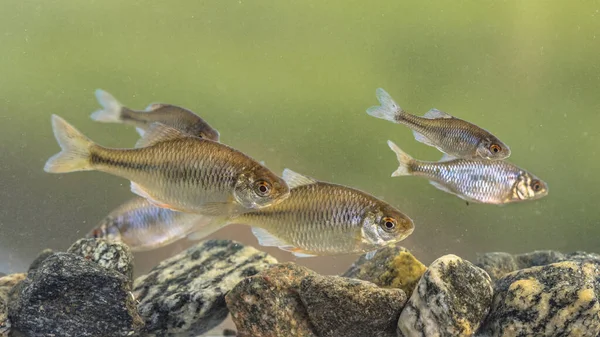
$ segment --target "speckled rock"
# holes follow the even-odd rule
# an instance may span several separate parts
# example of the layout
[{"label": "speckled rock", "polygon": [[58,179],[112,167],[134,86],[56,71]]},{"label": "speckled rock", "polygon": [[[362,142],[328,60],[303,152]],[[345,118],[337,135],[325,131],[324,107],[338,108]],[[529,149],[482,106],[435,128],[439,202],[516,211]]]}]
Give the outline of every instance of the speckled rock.
[{"label": "speckled rock", "polygon": [[66,251],[83,257],[98,264],[103,267],[117,271],[128,277],[129,280],[133,281],[133,256],[128,246],[119,242],[111,242],[101,239],[87,238],[89,239],[81,239],[76,242]]},{"label": "speckled rock", "polygon": [[54,254],[54,251],[51,249],[46,249],[42,251],[38,254],[38,255],[30,265],[28,271],[29,272],[38,268],[45,259]]},{"label": "speckled rock", "polygon": [[355,278],[371,282],[381,287],[398,288],[402,289],[406,294],[411,294],[419,280],[427,268],[419,261],[405,248],[397,246],[388,246],[381,249],[370,259],[366,259],[366,255],[362,255],[342,276],[344,277]]},{"label": "speckled rock", "polygon": [[486,272],[469,262],[454,255],[446,255],[434,261],[417,284],[417,286],[400,316],[398,323],[398,328],[405,337],[421,336],[426,337],[435,336],[471,336],[479,327],[488,312],[493,293],[492,283]]},{"label": "speckled rock", "polygon": [[8,319],[8,310],[7,306],[9,293],[14,286],[21,281],[25,279],[26,275],[27,274],[21,273],[17,274],[13,274],[0,277],[0,337],[8,336],[10,329],[11,325]]},{"label": "speckled rock", "polygon": [[600,306],[598,302],[600,273],[598,269],[598,265],[592,262],[580,262],[566,261],[543,266],[534,267],[509,274],[496,282],[495,293],[490,313],[482,330],[483,335],[500,336],[596,336],[600,333]]},{"label": "speckled rock", "polygon": [[299,294],[317,334],[322,337],[336,337],[340,336],[353,337],[371,336],[376,337],[395,337],[397,323],[402,309],[408,298],[402,289],[387,289],[381,288],[370,282],[347,278],[334,276],[311,275],[304,278],[301,283]]},{"label": "speckled rock", "polygon": [[194,336],[199,335],[215,327],[225,319],[228,313],[225,301],[225,295],[244,278],[251,276],[277,262],[274,258],[253,248],[228,240],[209,240],[198,244],[179,254],[162,262],[147,274],[135,280],[134,293],[139,302],[138,308],[146,323],[145,333],[158,336]]},{"label": "speckled rock", "polygon": [[9,304],[9,317],[13,328],[30,337],[62,336],[66,337],[109,336],[128,336],[139,330],[143,323],[136,310],[134,300],[130,292],[130,283],[126,276],[70,253],[56,253],[45,259],[36,269],[29,272],[26,279],[13,288]]},{"label": "speckled rock", "polygon": [[477,266],[485,270],[490,276],[492,280],[496,280],[511,272],[537,266],[541,266],[564,261],[586,262],[592,262],[600,265],[600,255],[592,253],[580,252],[576,252],[565,254],[556,251],[546,250],[534,251],[529,253],[513,255],[501,252],[495,252],[483,254],[479,254],[477,258]]},{"label": "speckled rock", "polygon": [[233,288],[226,297],[227,305],[237,328],[238,336],[243,337],[268,337],[293,336],[316,337],[313,327],[309,320],[308,314],[302,303],[298,293],[303,277],[316,274],[310,270],[292,263],[285,263],[272,266],[256,275],[245,279]]}]

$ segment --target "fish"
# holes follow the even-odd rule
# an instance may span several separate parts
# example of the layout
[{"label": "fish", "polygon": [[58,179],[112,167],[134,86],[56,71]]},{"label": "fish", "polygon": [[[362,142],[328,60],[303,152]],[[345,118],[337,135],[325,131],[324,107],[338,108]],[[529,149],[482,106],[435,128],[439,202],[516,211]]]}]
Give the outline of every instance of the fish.
[{"label": "fish", "polygon": [[252,227],[252,231],[262,246],[276,246],[283,250],[291,252],[298,257],[306,257],[322,255],[361,254],[367,252],[372,256],[373,252],[384,246],[393,244],[407,238],[414,231],[414,223],[409,217],[397,209],[367,193],[345,186],[319,181],[286,168],[283,172],[283,178],[291,189],[290,197],[279,203],[263,209],[238,215],[227,220],[228,224],[244,224]]},{"label": "fish", "polygon": [[93,142],[59,116],[53,114],[52,123],[54,134],[62,150],[47,161],[44,170],[50,173],[63,173],[94,170],[104,172],[130,180],[132,192],[147,199],[157,206],[182,212],[203,214],[208,216],[229,215],[270,206],[282,201],[289,196],[289,189],[284,180],[245,154],[223,144],[189,135],[160,123],[153,123],[133,149],[119,149],[103,147]]},{"label": "fish", "polygon": [[396,154],[399,165],[398,169],[392,173],[392,177],[411,175],[424,177],[428,179],[432,185],[441,190],[455,195],[469,202],[492,204],[504,204],[539,199],[547,195],[549,191],[548,184],[531,173],[507,161],[493,161],[479,158],[473,159],[455,159],[432,162],[421,161],[414,159],[403,151],[394,143],[388,140],[388,146]]},{"label": "fish", "polygon": [[209,125],[206,121],[190,110],[174,105],[162,103],[155,103],[151,104],[143,111],[138,111],[130,109],[124,106],[111,94],[101,89],[96,89],[95,94],[98,101],[103,108],[92,113],[90,117],[95,121],[107,123],[121,123],[135,126],[138,133],[142,136],[148,129],[152,123],[158,122],[181,131],[198,137],[215,141],[219,141],[220,135],[218,131]]},{"label": "fish", "polygon": [[152,250],[169,244],[189,236],[196,238],[203,236],[207,236],[220,228],[214,217],[190,213],[178,212],[169,209],[157,207],[146,199],[136,196],[115,209],[100,221],[85,237],[91,238],[104,239],[111,242],[121,242],[129,246],[133,252],[140,252]]},{"label": "fish", "polygon": [[459,158],[469,159],[474,158],[482,158],[490,160],[502,160],[507,158],[512,154],[509,147],[488,131],[473,124],[436,109],[431,109],[422,118],[408,113],[401,108],[383,88],[376,89],[376,95],[381,105],[368,108],[367,113],[371,116],[407,126],[413,131],[414,136],[417,141],[436,148],[447,155],[446,159]]}]

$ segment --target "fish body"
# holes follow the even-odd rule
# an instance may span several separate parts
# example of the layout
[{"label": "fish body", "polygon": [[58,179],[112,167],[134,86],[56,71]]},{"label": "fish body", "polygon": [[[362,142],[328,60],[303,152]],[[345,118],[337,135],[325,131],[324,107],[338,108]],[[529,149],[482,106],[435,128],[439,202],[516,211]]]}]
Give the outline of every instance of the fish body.
[{"label": "fish body", "polygon": [[44,168],[46,172],[57,173],[92,170],[101,171],[131,180],[131,190],[158,206],[178,211],[208,215],[225,215],[266,207],[281,201],[289,196],[289,189],[284,181],[269,170],[241,152],[222,144],[188,135],[159,123],[154,123],[136,145],[135,149],[116,149],[99,146],[86,137],[60,117],[53,115],[52,120],[54,134],[63,151],[49,159]]},{"label": "fish body", "polygon": [[366,193],[344,186],[317,181],[286,169],[282,175],[291,188],[290,197],[276,205],[253,212],[242,214],[229,221],[253,226],[253,233],[258,237],[260,245],[277,247],[292,252],[298,256],[349,254],[370,252],[382,247],[402,240],[412,233],[414,225],[410,218],[390,205]]},{"label": "fish body", "polygon": [[152,250],[169,244],[199,231],[207,235],[217,230],[220,226],[213,226],[213,217],[190,213],[178,212],[156,206],[144,198],[136,197],[121,205],[100,221],[98,225],[88,233],[87,237],[100,238],[113,242],[121,242],[126,244],[135,252]]},{"label": "fish body", "polygon": [[431,110],[421,117],[406,113],[383,89],[379,88],[376,93],[381,105],[368,108],[367,113],[375,117],[385,119],[395,123],[402,124],[412,129],[416,140],[436,148],[451,157],[462,158],[483,158],[493,160],[501,160],[509,157],[511,153],[510,148],[496,137],[486,130],[466,121],[452,116],[436,109]]},{"label": "fish body", "polygon": [[548,194],[548,188],[547,184],[529,172],[506,161],[492,161],[484,159],[455,159],[436,162],[428,162],[416,160],[405,153],[393,142],[388,141],[389,147],[396,153],[399,163],[399,167],[391,176],[411,175],[425,177],[437,188],[456,195],[465,200],[473,202],[493,204],[503,204],[538,199]]},{"label": "fish body", "polygon": [[94,112],[90,117],[96,121],[108,123],[121,123],[135,126],[137,131],[142,135],[154,123],[158,122],[186,133],[194,136],[215,141],[219,141],[220,136],[218,131],[210,126],[206,121],[190,110],[175,105],[160,103],[154,103],[149,105],[145,111],[139,111],[128,108],[124,106],[113,96],[108,92],[98,89],[95,94],[98,101],[104,109]]}]

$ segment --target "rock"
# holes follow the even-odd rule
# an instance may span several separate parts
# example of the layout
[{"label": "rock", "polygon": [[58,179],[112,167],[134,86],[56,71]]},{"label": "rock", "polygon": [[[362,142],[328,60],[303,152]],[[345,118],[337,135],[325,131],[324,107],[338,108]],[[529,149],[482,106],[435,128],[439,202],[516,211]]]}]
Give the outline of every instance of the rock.
[{"label": "rock", "polygon": [[228,329],[224,329],[223,332],[223,336],[237,336],[237,332],[234,330]]},{"label": "rock", "polygon": [[8,336],[10,329],[11,325],[8,319],[7,305],[8,301],[9,293],[13,287],[25,278],[27,274],[21,273],[17,274],[13,274],[1,277],[0,280],[0,337]]},{"label": "rock", "polygon": [[419,280],[427,268],[419,261],[405,248],[397,246],[388,246],[381,249],[370,259],[366,259],[366,255],[361,256],[342,276],[344,277],[355,278],[371,282],[381,287],[400,288],[407,294],[411,294]]},{"label": "rock", "polygon": [[233,241],[225,240],[209,240],[198,244],[179,254],[162,262],[147,274],[135,280],[134,292],[139,302],[138,309],[146,322],[145,333],[161,336],[194,336],[199,335],[215,327],[225,319],[228,313],[224,296],[240,281],[259,272],[277,261],[272,257],[251,247],[244,246]]},{"label": "rock", "polygon": [[370,282],[334,276],[309,275],[302,280],[299,295],[307,311],[310,320],[319,336],[324,337],[335,337],[342,336],[349,337],[378,336],[395,337],[397,323],[402,309],[408,298],[402,289],[388,289],[380,288]]},{"label": "rock", "polygon": [[41,252],[38,255],[31,264],[28,270],[28,272],[29,272],[38,268],[45,259],[52,255],[53,255],[54,251],[51,249],[46,249]]},{"label": "rock", "polygon": [[510,274],[497,281],[495,288],[495,294],[490,313],[482,330],[483,334],[494,336],[596,336],[600,333],[600,304],[598,304],[600,276],[598,265],[592,262],[581,262],[566,261],[557,263],[525,269]]},{"label": "rock", "polygon": [[565,254],[555,251],[546,250],[542,251],[536,251],[524,254],[512,255],[507,253],[497,252],[483,254],[479,254],[477,258],[477,266],[485,270],[490,276],[492,280],[496,280],[511,272],[518,270],[537,266],[541,266],[564,261],[573,261],[582,262],[589,261],[600,265],[600,255],[592,253],[580,252]]},{"label": "rock", "polygon": [[479,327],[488,312],[492,298],[493,290],[490,278],[485,271],[454,255],[446,255],[434,261],[418,282],[417,286],[400,316],[398,327],[402,334],[407,337],[418,336],[471,336]]},{"label": "rock", "polygon": [[128,246],[119,242],[111,242],[101,239],[87,238],[89,239],[81,239],[76,242],[69,248],[67,252],[84,257],[86,259],[94,262],[103,267],[114,270],[128,277],[129,281],[133,281],[133,256]]},{"label": "rock", "polygon": [[48,336],[80,337],[89,336],[127,336],[139,330],[143,323],[136,310],[134,300],[130,292],[130,283],[127,277],[115,271],[107,269],[76,255],[68,253],[56,253],[45,259],[37,268],[28,273],[27,278],[12,290],[12,295],[9,304],[9,317],[14,328],[29,337]]},{"label": "rock", "polygon": [[226,296],[227,305],[237,328],[238,336],[274,337],[283,336],[294,336],[317,337],[298,293],[302,279],[309,275],[316,275],[311,270],[291,263],[286,263],[272,266],[252,277],[246,278],[236,285]]}]

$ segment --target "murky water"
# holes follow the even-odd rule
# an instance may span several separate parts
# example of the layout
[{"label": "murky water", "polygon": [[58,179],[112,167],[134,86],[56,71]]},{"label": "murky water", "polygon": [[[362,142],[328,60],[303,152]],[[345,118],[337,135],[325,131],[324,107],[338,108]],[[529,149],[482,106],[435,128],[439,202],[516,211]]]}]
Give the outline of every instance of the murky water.
[{"label": "murky water", "polygon": [[[52,176],[42,171],[43,163],[58,150],[50,125],[50,114],[59,114],[102,145],[130,148],[138,137],[131,127],[92,122],[88,115],[99,107],[92,92],[99,87],[112,93],[127,106],[140,109],[155,101],[177,104],[194,110],[221,132],[221,141],[252,155],[278,173],[286,167],[318,179],[356,187],[388,201],[412,217],[417,229],[403,244],[425,263],[447,252],[471,259],[478,252],[497,251],[520,252],[542,249],[600,251],[599,170],[598,148],[600,121],[600,3],[521,1],[451,4],[387,1],[292,1],[180,1],[175,5],[167,2],[77,1],[48,1],[40,2],[7,0],[0,4],[0,273],[21,272],[43,247],[63,250],[93,227],[106,213],[131,197],[128,181],[94,171]],[[412,177],[390,178],[398,163],[385,143],[389,138],[418,159],[438,160],[440,153],[415,141],[407,128],[370,117],[364,109],[376,104],[375,88],[383,87],[407,110],[419,115],[434,107],[484,127],[511,146],[511,160],[549,182],[550,195],[541,200],[502,207],[470,204],[434,188],[423,179]],[[160,261],[191,244],[185,240],[158,250],[136,255],[136,274],[144,273]],[[356,256],[296,259],[317,272],[332,274],[345,270]],[[236,225],[222,229],[211,237],[231,239],[258,246],[248,227]],[[290,253],[262,247],[281,261],[294,259]]]}]

